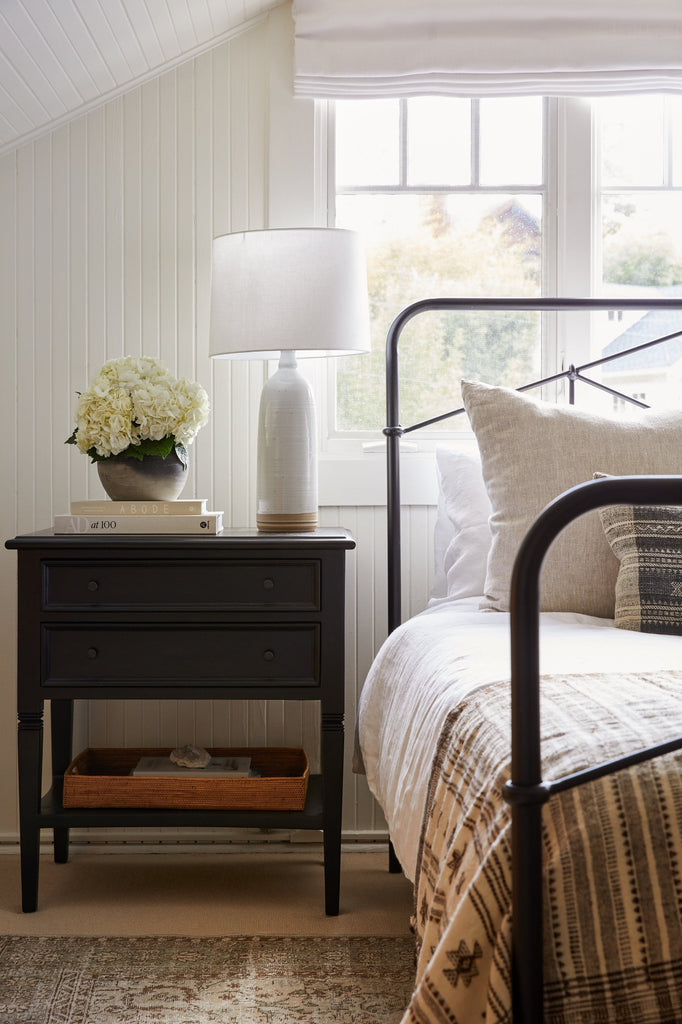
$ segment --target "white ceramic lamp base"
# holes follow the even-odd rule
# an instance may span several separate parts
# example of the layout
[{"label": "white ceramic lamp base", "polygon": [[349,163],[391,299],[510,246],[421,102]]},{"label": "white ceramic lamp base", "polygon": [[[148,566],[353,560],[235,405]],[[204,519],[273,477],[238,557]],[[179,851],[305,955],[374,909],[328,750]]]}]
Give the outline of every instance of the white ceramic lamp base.
[{"label": "white ceramic lamp base", "polygon": [[263,532],[310,532],[316,530],[318,521],[317,442],[314,401],[310,385],[297,369],[294,351],[282,351],[278,369],[264,386],[260,402],[258,442],[257,497],[257,528]]}]

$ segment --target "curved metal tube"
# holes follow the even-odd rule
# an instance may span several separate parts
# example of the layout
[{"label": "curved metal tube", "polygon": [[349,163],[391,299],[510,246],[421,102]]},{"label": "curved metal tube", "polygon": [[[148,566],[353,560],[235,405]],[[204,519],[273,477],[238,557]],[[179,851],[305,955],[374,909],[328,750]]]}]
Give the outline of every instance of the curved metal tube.
[{"label": "curved metal tube", "polygon": [[[505,794],[512,807],[514,935],[514,1024],[540,1024],[542,1018],[542,946],[541,869],[541,809],[550,792],[541,777],[539,718],[538,581],[543,558],[551,541],[571,519],[602,505],[626,502],[682,504],[682,478],[656,478],[630,477],[594,481],[568,492],[546,508],[522,544],[517,557],[512,584],[512,662],[513,722],[512,785]],[[401,623],[400,439],[403,434],[464,411],[456,410],[406,428],[400,425],[398,342],[403,329],[416,316],[427,311],[533,311],[682,309],[681,299],[648,299],[521,298],[429,298],[407,305],[392,322],[386,338],[386,435],[387,452],[388,632],[392,632]],[[524,390],[563,378],[568,379],[571,404],[576,380],[603,389],[598,383],[582,376],[582,371],[666,341],[682,333],[678,331],[618,353],[561,372],[520,389]],[[401,870],[389,841],[389,870]],[[631,397],[604,388],[630,402]]]},{"label": "curved metal tube", "polygon": [[[539,655],[540,574],[545,556],[553,540],[575,518],[606,505],[623,504],[682,505],[682,476],[628,476],[595,480],[576,486],[551,502],[533,523],[520,546],[513,569],[510,599],[512,740],[511,780],[504,792],[512,813],[512,964],[514,1024],[538,1024],[543,1020],[542,849],[541,805],[551,796],[551,786],[542,777],[541,757]],[[639,761],[682,745],[682,739],[637,754]],[[601,766],[600,775],[622,767],[625,759]]]},{"label": "curved metal tube", "polygon": [[[671,309],[682,310],[682,299],[646,299],[524,298],[467,298],[441,297],[420,300],[405,307],[396,317],[388,330],[386,342],[386,426],[383,431],[387,439],[388,618],[388,632],[392,632],[401,623],[400,491],[400,439],[403,434],[459,413],[461,409],[453,410],[433,419],[406,427],[400,425],[398,342],[403,329],[416,316],[428,311],[521,311],[554,312],[577,310],[636,310]],[[572,399],[574,380],[578,379],[595,387],[603,387],[597,383],[579,375],[582,370],[660,343],[682,334],[678,331],[631,348],[625,352],[589,362],[582,367],[570,367],[564,371],[526,386],[523,391],[564,377],[569,379]],[[630,396],[618,395],[630,402]]]}]

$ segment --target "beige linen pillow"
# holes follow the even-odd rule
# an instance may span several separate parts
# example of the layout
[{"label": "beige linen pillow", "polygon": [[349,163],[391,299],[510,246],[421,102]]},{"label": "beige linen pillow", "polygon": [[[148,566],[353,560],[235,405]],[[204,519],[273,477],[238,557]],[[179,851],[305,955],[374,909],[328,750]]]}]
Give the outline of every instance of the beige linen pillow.
[{"label": "beige linen pillow", "polygon": [[[509,609],[509,589],[514,559],[520,543],[532,521],[550,501],[569,488],[592,478],[595,467],[611,475],[682,473],[682,414],[676,411],[643,413],[635,419],[621,420],[605,418],[574,407],[539,401],[510,389],[465,381],[461,384],[464,404],[480,449],[484,479],[492,507],[491,525],[492,541],[487,567],[483,607],[504,611]],[[591,512],[572,523],[552,545],[543,568],[541,587],[541,608],[547,611],[572,611],[610,618],[614,617],[615,587],[619,564],[604,535],[598,512]]]}]

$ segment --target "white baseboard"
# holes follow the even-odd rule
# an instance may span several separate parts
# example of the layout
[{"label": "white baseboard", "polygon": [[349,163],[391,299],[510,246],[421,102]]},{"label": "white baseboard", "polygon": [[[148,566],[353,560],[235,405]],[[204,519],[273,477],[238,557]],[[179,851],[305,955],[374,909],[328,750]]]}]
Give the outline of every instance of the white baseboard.
[{"label": "white baseboard", "polygon": [[[247,846],[250,852],[294,852],[304,845],[322,845],[322,832],[317,830],[243,829],[238,829],[174,830],[154,830],[150,829],[106,831],[102,829],[92,830],[71,830],[70,845],[75,849],[107,854],[131,852],[168,853],[193,853],[202,852],[241,853]],[[361,848],[376,850],[388,844],[388,834],[384,831],[359,831],[347,830],[342,833],[342,846],[359,852]],[[19,850],[19,836],[15,833],[0,837],[0,854],[16,854]],[[52,850],[52,838],[48,829],[41,834],[41,850],[46,853]]]}]

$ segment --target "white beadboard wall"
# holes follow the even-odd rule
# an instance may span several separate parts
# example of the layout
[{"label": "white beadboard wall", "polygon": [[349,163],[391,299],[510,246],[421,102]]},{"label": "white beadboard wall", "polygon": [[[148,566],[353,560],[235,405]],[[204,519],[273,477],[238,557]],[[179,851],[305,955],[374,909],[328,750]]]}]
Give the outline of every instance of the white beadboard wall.
[{"label": "white beadboard wall", "polygon": [[[68,509],[70,499],[101,496],[95,468],[63,440],[71,433],[75,396],[105,360],[125,353],[159,356],[174,372],[200,380],[210,393],[213,415],[192,449],[192,478],[187,491],[207,496],[233,526],[254,525],[257,406],[265,371],[262,363],[213,361],[207,357],[211,243],[213,235],[248,228],[312,223],[316,206],[312,106],[289,98],[290,14],[286,4],[260,25],[0,159],[0,328],[2,344],[0,427],[3,484],[0,493],[2,539],[50,526],[53,514]],[[319,759],[318,705],[287,702],[163,702],[82,702],[77,705],[75,747],[173,744],[194,741],[204,744],[301,745]],[[386,827],[363,779],[350,771],[357,697],[370,663],[386,632],[385,575],[385,509],[369,505],[322,508],[321,525],[343,525],[354,533],[358,548],[349,559],[347,599],[347,726],[344,829],[347,836],[374,837]],[[18,831],[16,768],[16,554],[0,550],[0,720],[4,723],[0,757],[0,841],[15,841]],[[404,606],[408,615],[427,603],[434,508],[422,506],[405,509],[403,526],[407,548]]]}]

